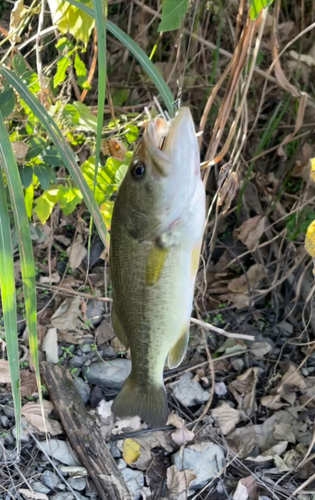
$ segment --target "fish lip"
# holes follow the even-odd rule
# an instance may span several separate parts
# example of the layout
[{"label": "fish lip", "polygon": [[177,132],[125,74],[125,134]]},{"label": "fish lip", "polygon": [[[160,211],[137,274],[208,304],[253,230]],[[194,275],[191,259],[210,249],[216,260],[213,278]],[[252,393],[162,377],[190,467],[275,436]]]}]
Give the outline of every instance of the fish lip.
[{"label": "fish lip", "polygon": [[175,117],[169,122],[165,119],[159,117],[149,122],[146,132],[146,141],[148,150],[152,160],[153,165],[157,173],[167,178],[172,172],[174,168],[173,163],[182,140],[195,140],[195,127],[189,107],[181,107],[178,111]]}]

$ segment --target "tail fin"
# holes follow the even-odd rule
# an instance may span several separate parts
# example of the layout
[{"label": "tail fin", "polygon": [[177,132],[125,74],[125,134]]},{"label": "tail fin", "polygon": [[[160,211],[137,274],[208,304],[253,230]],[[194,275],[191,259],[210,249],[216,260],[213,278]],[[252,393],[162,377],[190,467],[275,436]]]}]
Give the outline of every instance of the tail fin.
[{"label": "tail fin", "polygon": [[165,389],[163,385],[154,386],[150,385],[142,387],[134,380],[131,374],[125,382],[120,392],[115,399],[111,410],[119,417],[127,417],[139,415],[143,421],[152,425],[152,427],[157,427],[164,426],[167,420],[168,414],[168,409]]}]

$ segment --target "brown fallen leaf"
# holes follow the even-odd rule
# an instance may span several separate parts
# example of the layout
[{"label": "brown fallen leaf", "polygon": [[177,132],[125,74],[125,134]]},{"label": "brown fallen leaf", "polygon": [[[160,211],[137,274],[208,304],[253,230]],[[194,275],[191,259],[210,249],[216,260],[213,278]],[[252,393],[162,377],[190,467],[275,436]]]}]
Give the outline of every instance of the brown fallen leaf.
[{"label": "brown fallen leaf", "polygon": [[44,414],[45,422],[43,419],[40,403],[30,402],[22,407],[21,413],[27,420],[32,426],[36,427],[39,431],[43,433],[46,431],[54,436],[63,433],[60,423],[58,421],[50,419],[48,416],[53,410],[53,406],[50,401],[44,400],[43,403],[44,410]]},{"label": "brown fallen leaf", "polygon": [[37,392],[37,386],[35,373],[30,371],[31,370],[21,370],[20,372],[21,394],[22,397],[28,397],[32,396],[33,393]]},{"label": "brown fallen leaf", "polygon": [[13,151],[15,157],[18,163],[22,162],[24,160],[29,148],[29,146],[23,142],[11,142],[11,144]]},{"label": "brown fallen leaf", "polygon": [[250,251],[254,251],[258,244],[259,240],[263,234],[265,229],[266,217],[261,215],[258,215],[249,219],[242,224],[240,228],[236,229],[234,233]]},{"label": "brown fallen leaf", "polygon": [[235,198],[239,185],[239,180],[235,171],[230,173],[230,169],[234,167],[229,164],[222,166],[219,175],[219,180],[218,182],[220,186],[220,177],[221,173],[224,168],[228,167],[228,171],[223,173],[226,177],[218,191],[218,206],[222,206],[224,203],[223,211],[222,209],[222,214],[225,214],[229,209],[234,198]]},{"label": "brown fallen leaf", "polygon": [[228,285],[229,290],[235,293],[243,293],[245,294],[249,292],[260,283],[260,282],[265,275],[265,271],[264,267],[260,264],[254,264],[247,270],[246,275],[241,275],[241,276],[230,281]]},{"label": "brown fallen leaf", "polygon": [[57,271],[48,276],[41,276],[39,280],[40,284],[54,284],[59,283],[61,278],[60,277],[59,273]]},{"label": "brown fallen leaf", "polygon": [[222,402],[216,406],[212,411],[212,415],[218,420],[219,426],[221,430],[224,435],[228,435],[232,431],[234,430],[236,426],[240,421],[240,411],[233,408],[226,402]]},{"label": "brown fallen leaf", "polygon": [[178,428],[175,432],[171,434],[171,437],[175,444],[179,446],[181,446],[193,440],[195,436],[193,432],[188,429],[183,425],[182,427]]},{"label": "brown fallen leaf", "polygon": [[166,483],[170,494],[170,498],[173,500],[186,500],[190,484],[197,477],[192,470],[179,471],[175,465],[173,465],[167,469]]},{"label": "brown fallen leaf", "polygon": [[69,256],[69,264],[72,270],[74,270],[78,268],[81,264],[82,260],[86,257],[87,253],[87,250],[84,245],[82,236],[79,232],[76,239],[73,243],[66,251],[68,256]]},{"label": "brown fallen leaf", "polygon": [[283,365],[285,372],[282,377],[281,381],[281,385],[283,386],[285,390],[292,390],[301,389],[299,390],[305,389],[306,385],[305,379],[303,377],[300,373],[298,369],[291,363],[288,363]]},{"label": "brown fallen leaf", "polygon": [[115,334],[111,323],[105,319],[103,319],[100,324],[95,330],[94,335],[96,344],[99,346],[107,342],[110,342],[115,336]]},{"label": "brown fallen leaf", "polygon": [[281,402],[281,394],[282,393],[278,394],[263,396],[260,400],[261,404],[269,409],[274,410],[278,410],[284,407],[289,406],[286,402]]},{"label": "brown fallen leaf", "polygon": [[57,329],[55,328],[50,328],[47,332],[42,342],[42,344],[41,348],[44,353],[45,351],[47,362],[55,364],[57,364],[59,360],[58,351],[57,333]]},{"label": "brown fallen leaf", "polygon": [[236,379],[229,384],[229,389],[238,403],[238,409],[247,410],[255,410],[255,391],[258,378],[259,371],[257,367],[252,367],[243,373],[239,375]]},{"label": "brown fallen leaf", "polygon": [[9,368],[9,362],[6,360],[0,360],[0,383],[3,384],[10,383],[11,381],[10,373]]},{"label": "brown fallen leaf", "polygon": [[26,12],[27,12],[24,5],[24,0],[17,0],[14,4],[14,5],[11,12],[10,19],[10,27],[9,34],[11,35],[10,38],[11,43],[14,44],[21,42],[21,38],[17,32],[21,22]]},{"label": "brown fallen leaf", "polygon": [[64,300],[52,316],[51,319],[51,323],[58,329],[64,331],[68,331],[75,330],[79,323],[79,317],[81,312],[80,308],[81,304],[81,299],[79,296],[74,298],[68,298]]},{"label": "brown fallen leaf", "polygon": [[272,345],[268,342],[265,341],[261,342],[253,342],[253,343],[250,348],[251,353],[258,359],[262,359],[268,353],[269,353],[272,348]]}]

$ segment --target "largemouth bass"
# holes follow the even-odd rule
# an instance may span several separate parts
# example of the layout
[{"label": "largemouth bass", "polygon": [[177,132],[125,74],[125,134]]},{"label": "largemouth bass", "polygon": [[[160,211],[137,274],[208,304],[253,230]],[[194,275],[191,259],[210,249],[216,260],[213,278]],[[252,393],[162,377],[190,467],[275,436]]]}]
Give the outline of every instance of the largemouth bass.
[{"label": "largemouth bass", "polygon": [[175,368],[182,362],[187,348],[196,274],[198,269],[205,217],[205,193],[200,174],[200,159],[194,124],[189,108],[182,107],[171,122],[158,118],[150,120],[117,195],[112,218],[110,260],[113,289],[112,321],[115,332],[120,341],[131,350],[132,370],[113,404],[113,412],[120,417],[138,415],[153,426],[160,426],[166,424],[168,413],[167,401],[163,380],[163,371],[166,360],[169,368]]}]

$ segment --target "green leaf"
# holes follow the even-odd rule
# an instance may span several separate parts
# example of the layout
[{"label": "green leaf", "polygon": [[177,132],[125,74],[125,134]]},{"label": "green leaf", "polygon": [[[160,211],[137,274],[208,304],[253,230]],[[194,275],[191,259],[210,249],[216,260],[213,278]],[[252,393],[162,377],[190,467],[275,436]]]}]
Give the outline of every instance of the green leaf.
[{"label": "green leaf", "polygon": [[109,244],[107,230],[97,205],[84,178],[83,179],[82,173],[78,167],[74,154],[57,125],[38,100],[33,96],[29,90],[13,72],[0,65],[0,74],[5,77],[25,101],[28,106],[36,113],[37,118],[46,129],[54,143],[59,153],[62,157],[66,167],[83,196],[83,198],[92,217],[100,237],[107,248]]},{"label": "green leaf", "polygon": [[44,224],[48,219],[51,214],[54,207],[58,201],[59,197],[58,188],[55,188],[45,192],[39,197],[35,199],[35,206],[34,211],[38,217],[41,223]]},{"label": "green leaf", "polygon": [[15,107],[16,101],[14,92],[12,88],[10,88],[0,93],[0,112],[1,112],[4,119],[9,117],[9,116],[13,111]]},{"label": "green leaf", "polygon": [[74,127],[76,128],[79,124],[80,118],[80,114],[76,107],[71,104],[66,104],[63,109],[62,112],[62,117],[65,123],[65,126],[70,127]]},{"label": "green leaf", "polygon": [[139,130],[137,126],[132,124],[129,124],[125,132],[125,136],[130,144],[136,141],[139,135]]},{"label": "green leaf", "polygon": [[32,216],[32,214],[34,195],[34,186],[32,182],[27,189],[25,191],[25,201],[26,211],[29,218],[33,217]]},{"label": "green leaf", "polygon": [[53,84],[54,88],[58,87],[61,83],[63,83],[66,77],[66,72],[70,64],[70,60],[67,56],[63,56],[57,63],[57,71],[55,77],[54,75]]},{"label": "green leaf", "polygon": [[162,18],[158,28],[158,32],[163,32],[175,30],[179,28],[184,17],[187,11],[189,3],[189,0],[162,0]]},{"label": "green leaf", "polygon": [[[149,77],[151,78],[159,92],[165,104],[170,116],[174,116],[174,98],[168,86],[152,62],[141,48],[123,31],[108,19],[106,22],[106,29],[114,35],[134,56],[139,62]],[[93,18],[95,18],[95,14],[94,11],[85,5],[81,4],[75,0],[65,0],[70,4],[81,8],[82,10]]]},{"label": "green leaf", "polygon": [[[6,336],[7,348],[14,406],[15,417],[17,433],[17,442],[18,450],[20,450],[21,403],[20,392],[19,355],[18,343],[17,320],[16,300],[14,270],[13,251],[10,226],[9,213],[2,173],[0,168],[0,283],[1,299],[5,332]],[[3,146],[1,139],[0,150],[0,156],[1,162],[6,162],[10,160],[7,155],[7,150],[8,144]],[[7,164],[7,170],[11,166]]]},{"label": "green leaf", "polygon": [[79,190],[77,188],[73,188],[65,186],[60,186],[59,189],[59,199],[61,208],[63,212],[66,216],[72,213],[75,209],[78,204],[81,203],[83,197]]},{"label": "green leaf", "polygon": [[257,19],[260,13],[264,8],[268,7],[272,4],[274,0],[250,0],[250,18],[253,20]]},{"label": "green leaf", "polygon": [[47,148],[43,150],[39,156],[39,157],[42,161],[44,163],[53,167],[60,167],[64,166],[64,164],[63,160],[59,154],[57,148],[54,146],[48,146]]},{"label": "green leaf", "polygon": [[29,166],[22,166],[20,167],[19,168],[19,172],[22,184],[24,188],[27,188],[32,184],[33,180],[33,176],[34,170],[33,172],[33,167]]},{"label": "green leaf", "polygon": [[126,102],[129,96],[129,90],[127,89],[120,89],[116,91],[115,91],[112,96],[112,100],[114,105],[120,107]]},{"label": "green leaf", "polygon": [[78,111],[79,115],[79,125],[80,125],[82,129],[96,133],[97,129],[97,117],[91,113],[88,107],[84,104],[80,102],[73,102],[73,107]]},{"label": "green leaf", "polygon": [[87,69],[84,63],[81,59],[77,51],[75,55],[74,66],[77,77],[77,81],[78,85],[83,86],[83,85],[86,81],[87,75]]},{"label": "green leaf", "polygon": [[124,164],[120,166],[116,172],[115,177],[116,183],[118,188],[119,186],[123,180],[128,170],[128,165]]},{"label": "green leaf", "polygon": [[37,158],[47,145],[47,141],[43,138],[39,136],[38,137],[34,136],[29,140],[28,144],[29,148],[25,159],[26,159],[27,162],[33,159],[33,158]]},{"label": "green leaf", "polygon": [[[63,0],[47,0],[50,8],[53,24],[57,26],[59,30],[62,34],[71,33],[76,40],[80,40],[87,46],[91,32],[94,27],[95,23],[94,19],[87,15],[84,10],[73,5],[69,5]],[[92,5],[92,1],[86,1],[82,4],[91,7]],[[80,5],[81,2],[76,2]]]},{"label": "green leaf", "polygon": [[56,182],[56,177],[54,172],[52,168],[51,167],[44,164],[36,164],[34,167],[34,172],[38,179],[42,187],[45,191],[47,191],[51,188],[50,184]]},{"label": "green leaf", "polygon": [[103,203],[102,203],[100,207],[101,213],[102,215],[108,231],[110,230],[110,228],[112,216],[113,211],[114,203],[113,201],[107,201]]},{"label": "green leaf", "polygon": [[13,68],[19,77],[20,76],[23,82],[30,89],[32,93],[40,92],[40,87],[38,78],[37,74],[29,70],[24,59],[21,55],[17,54],[13,57],[12,64]]}]

